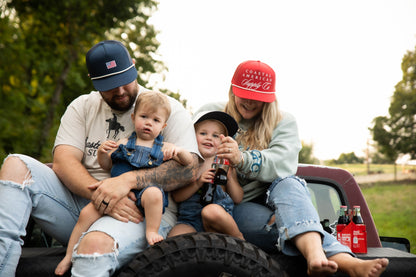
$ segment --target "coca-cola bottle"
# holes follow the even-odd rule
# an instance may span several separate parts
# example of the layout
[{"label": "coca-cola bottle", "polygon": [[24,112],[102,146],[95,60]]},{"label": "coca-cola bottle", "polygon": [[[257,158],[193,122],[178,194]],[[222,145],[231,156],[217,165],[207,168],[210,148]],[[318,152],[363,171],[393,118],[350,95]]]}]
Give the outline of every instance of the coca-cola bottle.
[{"label": "coca-cola bottle", "polygon": [[216,187],[217,186],[212,183],[204,183],[202,186],[201,194],[200,199],[200,204],[204,206],[213,203],[213,199],[216,188]]},{"label": "coca-cola bottle", "polygon": [[367,238],[366,227],[360,213],[360,206],[353,206],[353,215],[352,220],[354,224],[354,228],[352,234],[352,246],[351,248],[354,253],[367,253]]},{"label": "coca-cola bottle", "polygon": [[329,233],[330,234],[332,234],[332,231],[330,227],[329,219],[324,219],[324,220],[320,222],[324,230],[325,231]]},{"label": "coca-cola bottle", "polygon": [[360,206],[353,206],[353,215],[352,220],[355,224],[359,225],[357,224],[364,224],[363,220],[361,216],[360,210]]},{"label": "coca-cola bottle", "polygon": [[214,178],[214,184],[216,185],[220,185],[225,186],[227,183],[227,175],[229,167],[229,160],[227,159],[221,159],[215,158],[214,162],[216,162],[217,166]]},{"label": "coca-cola bottle", "polygon": [[349,224],[350,220],[349,221],[348,210],[347,206],[343,205],[341,206],[340,207],[339,217],[338,220],[338,225],[345,225],[344,227]]},{"label": "coca-cola bottle", "polygon": [[337,235],[337,240],[343,244],[349,246],[350,244],[350,238],[351,236],[347,234],[343,234],[342,232],[349,223],[348,209],[347,206],[343,205],[340,207],[338,222],[336,227]]},{"label": "coca-cola bottle", "polygon": [[228,159],[220,159],[217,157],[215,157],[213,162],[211,166],[211,170],[215,171],[214,179],[213,179],[212,183],[205,183],[203,184],[201,193],[200,202],[203,206],[213,203],[213,200],[217,184],[218,185],[226,185],[227,183],[227,175],[229,166],[229,162]]}]

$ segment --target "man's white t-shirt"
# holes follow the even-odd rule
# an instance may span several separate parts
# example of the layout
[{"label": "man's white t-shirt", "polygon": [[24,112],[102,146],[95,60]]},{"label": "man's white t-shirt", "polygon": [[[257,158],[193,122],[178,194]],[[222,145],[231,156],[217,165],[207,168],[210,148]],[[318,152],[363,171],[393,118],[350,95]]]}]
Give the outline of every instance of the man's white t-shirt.
[{"label": "man's white t-shirt", "polygon": [[[99,145],[107,140],[111,140],[118,141],[119,139],[129,137],[134,130],[134,126],[131,117],[134,107],[125,112],[121,112],[112,110],[97,91],[92,91],[90,94],[82,95],[75,99],[68,107],[61,119],[61,123],[55,141],[54,148],[59,145],[71,145],[81,150],[84,154],[82,162],[90,174],[96,179],[101,180],[110,177],[110,172],[102,169],[99,165],[97,158],[97,153]],[[194,127],[189,113],[180,102],[171,97],[168,97],[171,105],[171,113],[167,122],[167,126],[163,131],[164,141],[172,143],[190,152],[199,154],[195,134]],[[169,212],[175,212],[176,208],[171,198],[170,203],[168,208],[165,213],[164,217],[170,224],[174,224],[174,218]],[[146,89],[139,85],[139,94]]]}]

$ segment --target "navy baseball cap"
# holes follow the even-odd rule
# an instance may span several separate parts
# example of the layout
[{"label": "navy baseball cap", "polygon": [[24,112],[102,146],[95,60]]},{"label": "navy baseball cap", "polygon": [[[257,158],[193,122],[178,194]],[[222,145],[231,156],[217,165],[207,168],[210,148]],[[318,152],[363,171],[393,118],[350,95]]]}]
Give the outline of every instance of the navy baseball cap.
[{"label": "navy baseball cap", "polygon": [[99,91],[107,91],[133,82],[137,77],[137,71],[126,47],[120,42],[112,40],[105,40],[107,41],[102,41],[93,46],[86,54],[86,63],[89,75],[95,88]]}]

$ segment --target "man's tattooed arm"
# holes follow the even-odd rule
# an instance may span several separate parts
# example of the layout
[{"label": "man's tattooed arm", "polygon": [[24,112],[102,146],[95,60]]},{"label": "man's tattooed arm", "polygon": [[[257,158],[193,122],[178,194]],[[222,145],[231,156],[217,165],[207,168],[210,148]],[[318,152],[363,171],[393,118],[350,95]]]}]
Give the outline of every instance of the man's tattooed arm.
[{"label": "man's tattooed arm", "polygon": [[184,166],[173,160],[168,161],[163,163],[159,166],[154,168],[148,169],[140,169],[135,171],[136,175],[137,189],[139,190],[151,185],[156,185],[160,187],[165,191],[171,191],[177,189],[186,185],[197,179],[197,175],[199,166],[201,161],[196,154],[192,153],[193,161],[190,165]]}]

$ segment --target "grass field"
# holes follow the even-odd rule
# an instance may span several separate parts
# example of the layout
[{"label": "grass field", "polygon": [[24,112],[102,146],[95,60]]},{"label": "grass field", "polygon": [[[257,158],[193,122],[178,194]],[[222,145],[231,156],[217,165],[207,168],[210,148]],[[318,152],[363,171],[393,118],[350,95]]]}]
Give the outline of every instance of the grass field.
[{"label": "grass field", "polygon": [[411,253],[416,254],[416,206],[415,202],[416,196],[416,180],[412,181],[393,183],[377,183],[370,187],[362,188],[362,191],[368,204],[380,236],[401,237],[409,239],[411,247]]},{"label": "grass field", "polygon": [[[367,175],[369,171],[372,173],[394,173],[395,168],[393,164],[371,164],[368,166],[365,164],[342,164],[340,165],[332,165],[335,167],[339,167],[349,171],[351,173],[356,176],[365,175]],[[406,166],[402,167],[401,165],[397,165],[396,167],[396,171],[398,172],[403,171],[412,171],[416,170],[416,166]]]}]

